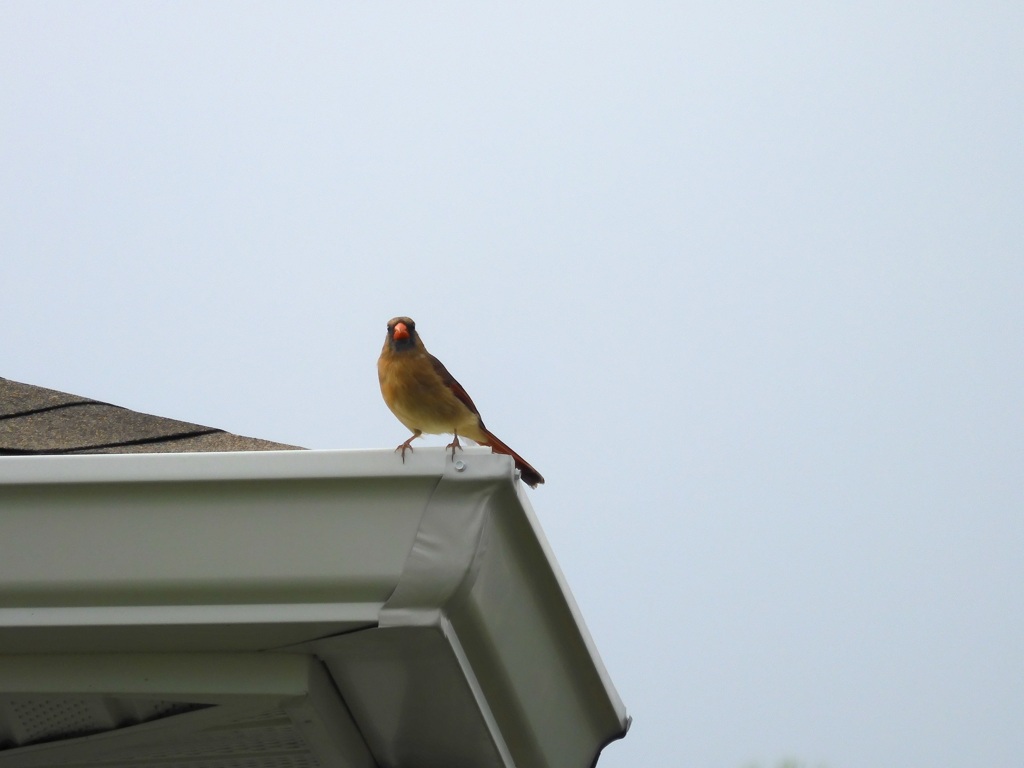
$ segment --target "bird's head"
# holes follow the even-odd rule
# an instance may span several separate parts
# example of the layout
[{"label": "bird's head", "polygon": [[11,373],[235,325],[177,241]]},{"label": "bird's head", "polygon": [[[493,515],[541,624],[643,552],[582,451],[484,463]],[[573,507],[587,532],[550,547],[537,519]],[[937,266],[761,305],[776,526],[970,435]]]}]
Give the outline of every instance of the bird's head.
[{"label": "bird's head", "polygon": [[388,333],[387,340],[387,344],[389,348],[395,351],[400,351],[413,348],[417,345],[418,337],[415,330],[415,323],[410,317],[396,317],[389,321],[387,327]]}]

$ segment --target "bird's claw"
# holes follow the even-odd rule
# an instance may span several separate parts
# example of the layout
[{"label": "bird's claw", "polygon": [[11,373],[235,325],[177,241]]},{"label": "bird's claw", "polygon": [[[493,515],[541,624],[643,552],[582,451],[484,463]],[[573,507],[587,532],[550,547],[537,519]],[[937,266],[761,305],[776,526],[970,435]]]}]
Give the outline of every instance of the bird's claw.
[{"label": "bird's claw", "polygon": [[414,436],[400,445],[396,447],[395,452],[400,452],[403,464],[405,460],[405,454],[406,450],[414,452],[411,442],[417,436]]},{"label": "bird's claw", "polygon": [[454,462],[455,456],[455,449],[463,450],[458,438],[457,434],[453,434],[453,440],[445,449],[451,449],[451,457]]}]

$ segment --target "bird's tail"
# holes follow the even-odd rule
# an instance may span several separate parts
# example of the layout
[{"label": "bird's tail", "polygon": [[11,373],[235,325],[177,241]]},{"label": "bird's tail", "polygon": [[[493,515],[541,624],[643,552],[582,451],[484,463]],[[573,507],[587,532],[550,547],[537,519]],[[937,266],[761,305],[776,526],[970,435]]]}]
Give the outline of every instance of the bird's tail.
[{"label": "bird's tail", "polygon": [[492,448],[492,451],[508,455],[513,458],[516,468],[520,470],[522,480],[532,488],[536,488],[540,484],[544,484],[544,477],[519,455],[513,450],[494,435],[484,428],[483,433],[487,439],[482,444]]}]

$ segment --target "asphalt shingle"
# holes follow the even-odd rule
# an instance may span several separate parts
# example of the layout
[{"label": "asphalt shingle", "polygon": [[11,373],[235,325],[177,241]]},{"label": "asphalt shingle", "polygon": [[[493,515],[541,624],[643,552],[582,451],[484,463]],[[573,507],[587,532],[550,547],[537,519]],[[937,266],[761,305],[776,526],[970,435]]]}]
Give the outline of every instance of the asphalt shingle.
[{"label": "asphalt shingle", "polygon": [[97,401],[45,388],[29,385],[0,378],[0,418],[10,416],[30,413],[76,403],[88,403]]},{"label": "asphalt shingle", "polygon": [[292,450],[297,447],[254,438],[243,437],[214,428],[142,413],[69,394],[0,378],[0,454],[131,453]]}]

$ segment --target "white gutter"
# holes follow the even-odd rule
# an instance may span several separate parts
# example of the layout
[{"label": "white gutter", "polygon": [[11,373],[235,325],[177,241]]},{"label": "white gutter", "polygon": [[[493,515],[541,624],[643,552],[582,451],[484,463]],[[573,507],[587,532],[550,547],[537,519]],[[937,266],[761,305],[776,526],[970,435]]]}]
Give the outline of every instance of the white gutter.
[{"label": "white gutter", "polygon": [[[420,764],[587,767],[607,740],[624,735],[628,720],[508,458],[472,447],[451,461],[441,449],[420,449],[402,461],[390,450],[0,457],[0,697],[8,671],[27,658],[96,658],[121,654],[240,653],[259,651],[306,655],[324,665],[340,699],[377,764]],[[0,767],[10,757],[17,750],[0,751]]]}]

